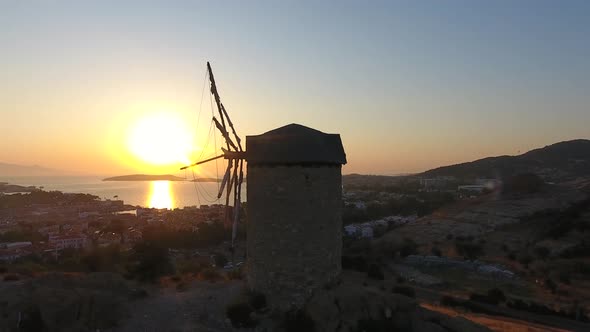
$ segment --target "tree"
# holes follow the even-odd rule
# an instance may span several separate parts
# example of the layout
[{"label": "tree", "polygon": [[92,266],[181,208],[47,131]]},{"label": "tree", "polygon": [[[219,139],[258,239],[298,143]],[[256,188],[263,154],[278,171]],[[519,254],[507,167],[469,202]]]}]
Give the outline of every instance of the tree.
[{"label": "tree", "polygon": [[170,260],[168,250],[166,247],[151,241],[142,241],[135,246],[133,251],[132,258],[136,263],[130,272],[139,279],[145,281],[153,281],[159,277],[168,274],[174,273],[174,268]]}]

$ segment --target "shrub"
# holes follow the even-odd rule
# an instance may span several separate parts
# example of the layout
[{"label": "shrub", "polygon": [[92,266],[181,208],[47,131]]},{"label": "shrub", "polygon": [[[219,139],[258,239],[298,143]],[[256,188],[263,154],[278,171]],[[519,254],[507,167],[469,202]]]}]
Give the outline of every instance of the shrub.
[{"label": "shrub", "polygon": [[570,285],[571,283],[570,275],[569,274],[565,272],[561,272],[559,275],[559,281],[565,284]]},{"label": "shrub", "polygon": [[463,256],[467,259],[473,260],[484,254],[483,248],[481,245],[464,240],[460,240],[457,238],[455,242],[455,247],[458,253]]},{"label": "shrub", "polygon": [[447,295],[443,295],[440,300],[440,304],[444,306],[454,307],[462,305],[463,301],[460,300],[454,297]]},{"label": "shrub", "polygon": [[242,269],[237,268],[239,269],[234,269],[227,272],[226,275],[227,279],[230,280],[243,280]]},{"label": "shrub", "polygon": [[265,295],[259,292],[252,291],[248,293],[248,302],[251,307],[255,310],[260,310],[266,307],[267,305],[266,299]]},{"label": "shrub", "polygon": [[440,257],[442,256],[442,252],[438,247],[434,247],[431,249],[431,253],[436,256]]},{"label": "shrub", "polygon": [[399,286],[399,285],[393,287],[392,292],[393,293],[404,295],[413,298],[415,298],[415,292],[414,288],[407,286]]},{"label": "shrub", "polygon": [[541,246],[534,248],[535,253],[540,259],[545,260],[549,257],[550,251],[548,248]]},{"label": "shrub", "polygon": [[487,294],[489,298],[493,299],[499,303],[502,302],[506,301],[506,297],[502,290],[501,290],[498,288],[489,289]]},{"label": "shrub", "polygon": [[203,268],[203,266],[198,262],[194,260],[178,260],[176,263],[176,268],[179,273],[199,273]]},{"label": "shrub", "polygon": [[371,264],[368,269],[367,274],[368,277],[372,279],[379,280],[384,280],[384,274],[380,266],[376,264]]},{"label": "shrub", "polygon": [[358,321],[356,331],[361,332],[377,332],[396,331],[394,324],[392,321],[384,319],[362,319]]},{"label": "shrub", "polygon": [[212,282],[218,281],[218,280],[222,279],[222,277],[220,273],[216,270],[212,268],[206,268],[199,273],[199,278]]},{"label": "shrub", "polygon": [[153,281],[159,277],[174,272],[174,268],[170,261],[168,249],[156,243],[148,241],[144,241],[139,243],[134,247],[134,251],[131,258],[137,263],[132,267],[130,272],[139,279],[145,281]]},{"label": "shrub", "polygon": [[546,288],[552,292],[553,293],[555,293],[557,289],[557,285],[554,281],[549,278],[547,278],[544,283],[545,288]]},{"label": "shrub", "polygon": [[16,274],[8,274],[4,276],[3,280],[6,281],[16,281],[20,280],[20,276]]},{"label": "shrub", "polygon": [[540,191],[544,185],[544,181],[540,177],[535,174],[531,173],[522,173],[509,178],[504,180],[503,183],[502,192],[505,194],[511,194],[534,193]]},{"label": "shrub", "polygon": [[176,290],[180,292],[184,292],[184,291],[188,290],[189,287],[187,283],[185,282],[181,282],[176,285]]},{"label": "shrub", "polygon": [[521,256],[518,258],[519,263],[521,263],[524,267],[528,268],[528,266],[533,260],[533,259],[530,255],[526,254]]},{"label": "shrub", "polygon": [[471,293],[469,298],[472,301],[489,304],[493,305],[497,305],[499,303],[498,302],[495,298],[489,297],[489,296],[477,293]]},{"label": "shrub", "polygon": [[253,311],[252,307],[246,303],[234,303],[229,305],[226,309],[226,315],[230,320],[233,327],[238,328],[253,328],[258,324],[251,318],[251,314]]},{"label": "shrub", "polygon": [[341,263],[342,261],[342,269],[353,270],[361,272],[367,272],[368,270],[368,263],[366,259],[362,256],[342,256]]},{"label": "shrub", "polygon": [[284,319],[283,326],[287,332],[294,332],[307,331],[312,332],[316,331],[315,324],[311,317],[305,311],[301,310],[291,311],[286,314]]},{"label": "shrub", "polygon": [[224,267],[228,262],[228,260],[224,255],[220,254],[215,254],[214,257],[215,265],[218,267]]},{"label": "shrub", "polygon": [[411,239],[407,238],[404,238],[404,241],[399,251],[401,257],[406,257],[417,253],[417,249],[418,245]]},{"label": "shrub", "polygon": [[561,252],[560,257],[565,258],[590,257],[590,243],[585,242],[581,242]]}]

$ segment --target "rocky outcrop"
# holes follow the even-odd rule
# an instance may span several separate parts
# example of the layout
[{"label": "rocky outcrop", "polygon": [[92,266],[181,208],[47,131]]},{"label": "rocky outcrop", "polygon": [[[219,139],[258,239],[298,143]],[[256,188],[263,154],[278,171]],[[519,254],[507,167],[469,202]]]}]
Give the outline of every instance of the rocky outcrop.
[{"label": "rocky outcrop", "polygon": [[477,332],[490,331],[486,328],[460,317],[450,317],[421,308],[414,299],[379,288],[368,286],[362,286],[344,276],[341,283],[330,289],[323,289],[317,292],[306,305],[305,312],[313,322],[316,331],[361,331],[365,330],[378,331],[412,331],[421,332],[426,331]]},{"label": "rocky outcrop", "polygon": [[2,302],[0,306],[0,330],[5,331],[17,330],[22,331],[94,331],[98,329],[104,329],[114,326],[128,314],[127,303],[134,296],[134,291],[120,275],[106,273],[96,273],[85,276],[73,276],[61,274],[49,274],[3,290]]}]

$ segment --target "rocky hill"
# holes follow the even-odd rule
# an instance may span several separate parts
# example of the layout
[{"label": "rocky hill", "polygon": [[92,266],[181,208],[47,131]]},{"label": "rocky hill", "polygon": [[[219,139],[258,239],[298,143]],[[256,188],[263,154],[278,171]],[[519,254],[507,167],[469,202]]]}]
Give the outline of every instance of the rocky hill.
[{"label": "rocky hill", "polygon": [[436,168],[425,172],[419,175],[426,177],[451,176],[459,178],[505,178],[520,173],[535,173],[548,181],[559,182],[571,180],[581,177],[590,176],[590,140],[579,139],[557,143],[541,148],[532,150],[523,154],[515,156],[504,156],[490,157],[470,162]]}]

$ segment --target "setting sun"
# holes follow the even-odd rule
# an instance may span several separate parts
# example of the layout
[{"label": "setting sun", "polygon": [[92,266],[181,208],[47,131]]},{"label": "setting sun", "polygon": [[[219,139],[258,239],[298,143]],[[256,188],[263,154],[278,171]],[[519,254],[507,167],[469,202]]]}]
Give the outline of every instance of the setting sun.
[{"label": "setting sun", "polygon": [[129,132],[127,143],[129,151],[136,157],[145,162],[154,165],[163,165],[179,163],[185,164],[189,163],[189,157],[193,148],[192,145],[193,138],[187,126],[179,117],[172,113],[158,113],[148,115],[142,118],[132,126]]}]

